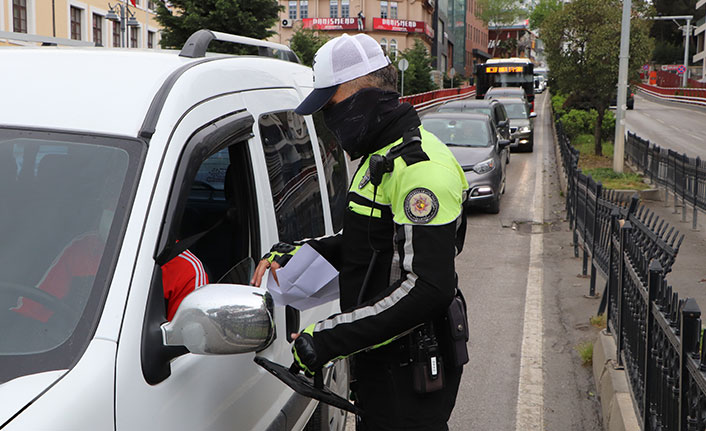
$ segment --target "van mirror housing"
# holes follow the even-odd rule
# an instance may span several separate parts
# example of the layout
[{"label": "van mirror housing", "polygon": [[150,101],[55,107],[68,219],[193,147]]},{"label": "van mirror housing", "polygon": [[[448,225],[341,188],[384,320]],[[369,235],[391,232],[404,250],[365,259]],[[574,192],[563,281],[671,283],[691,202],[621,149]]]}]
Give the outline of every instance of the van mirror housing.
[{"label": "van mirror housing", "polygon": [[273,309],[274,305],[271,296],[263,289],[243,285],[225,284],[208,284],[196,290],[184,298],[171,322],[164,323],[161,327],[164,345],[169,346],[185,346],[191,353],[209,355],[236,354],[263,350],[273,342],[276,336]]}]

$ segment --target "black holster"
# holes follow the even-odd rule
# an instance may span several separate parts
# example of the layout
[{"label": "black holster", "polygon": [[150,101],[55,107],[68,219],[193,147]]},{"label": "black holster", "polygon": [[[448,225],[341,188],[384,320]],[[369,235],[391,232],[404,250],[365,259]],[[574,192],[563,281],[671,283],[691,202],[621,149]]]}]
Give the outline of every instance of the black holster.
[{"label": "black holster", "polygon": [[447,357],[449,364],[457,367],[461,367],[469,361],[467,343],[469,339],[469,335],[466,303],[460,289],[456,288],[455,295],[447,310],[444,320],[448,337],[446,351],[448,352]]}]

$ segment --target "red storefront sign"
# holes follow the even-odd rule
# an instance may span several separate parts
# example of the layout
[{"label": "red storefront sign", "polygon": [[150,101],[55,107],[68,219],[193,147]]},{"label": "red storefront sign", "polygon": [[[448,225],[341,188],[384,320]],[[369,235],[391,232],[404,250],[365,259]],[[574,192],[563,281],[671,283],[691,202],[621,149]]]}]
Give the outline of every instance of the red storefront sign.
[{"label": "red storefront sign", "polygon": [[[306,18],[302,19],[303,27],[304,28],[316,30],[359,30],[358,18],[354,17],[349,17],[347,18]],[[361,27],[364,28],[364,20],[363,18]]]},{"label": "red storefront sign", "polygon": [[427,23],[420,21],[413,21],[393,19],[381,18],[375,17],[373,20],[373,29],[378,30],[413,33],[422,33],[427,35],[428,37],[433,38],[434,32],[432,28]]}]

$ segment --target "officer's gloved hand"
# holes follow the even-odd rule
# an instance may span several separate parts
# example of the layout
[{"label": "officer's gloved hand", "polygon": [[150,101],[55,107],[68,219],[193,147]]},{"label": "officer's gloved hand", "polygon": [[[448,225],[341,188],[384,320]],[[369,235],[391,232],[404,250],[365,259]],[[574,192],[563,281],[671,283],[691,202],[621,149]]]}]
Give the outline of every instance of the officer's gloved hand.
[{"label": "officer's gloved hand", "polygon": [[302,331],[297,337],[292,347],[292,352],[294,361],[307,375],[312,376],[314,375],[316,371],[320,370],[324,363],[317,356],[315,348],[313,332],[315,324],[312,324]]},{"label": "officer's gloved hand", "polygon": [[291,259],[296,252],[301,246],[296,246],[282,242],[279,242],[272,247],[270,251],[263,258],[271,263],[276,261],[282,268]]}]

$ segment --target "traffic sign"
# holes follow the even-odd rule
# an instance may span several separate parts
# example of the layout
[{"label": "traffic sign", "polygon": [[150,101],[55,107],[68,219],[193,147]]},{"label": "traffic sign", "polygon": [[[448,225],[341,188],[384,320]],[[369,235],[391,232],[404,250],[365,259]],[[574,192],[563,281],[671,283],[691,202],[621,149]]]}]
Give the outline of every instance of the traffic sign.
[{"label": "traffic sign", "polygon": [[398,62],[398,66],[401,71],[404,71],[408,69],[409,64],[408,60],[403,58]]},{"label": "traffic sign", "polygon": [[452,67],[449,71],[448,74],[449,77],[452,78],[454,77],[456,72],[455,70],[456,69]]},{"label": "traffic sign", "polygon": [[649,70],[649,64],[645,64],[644,66],[643,64],[643,70],[645,70],[645,71]]},{"label": "traffic sign", "polygon": [[684,65],[680,65],[677,70],[678,74],[684,74],[686,71],[686,67]]}]

